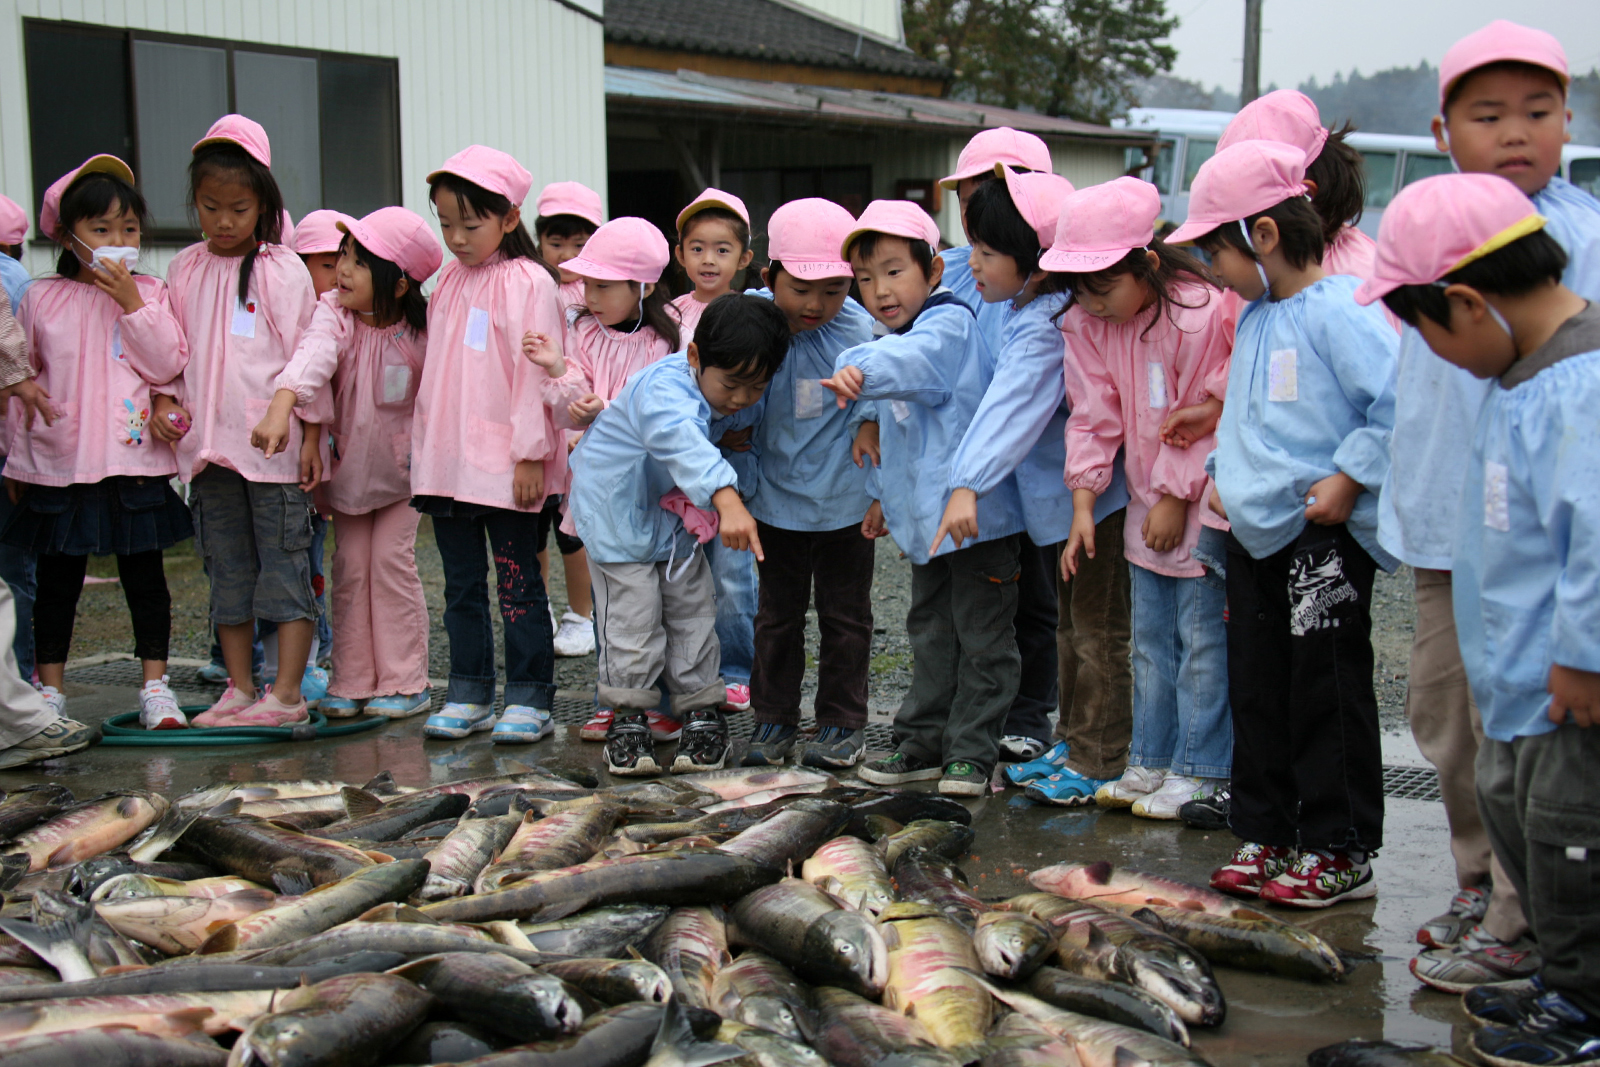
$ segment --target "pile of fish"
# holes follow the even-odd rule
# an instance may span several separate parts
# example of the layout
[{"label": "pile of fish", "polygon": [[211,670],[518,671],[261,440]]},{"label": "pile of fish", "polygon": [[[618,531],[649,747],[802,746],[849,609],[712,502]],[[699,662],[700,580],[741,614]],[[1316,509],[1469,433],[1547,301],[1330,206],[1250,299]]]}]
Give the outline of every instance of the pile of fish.
[{"label": "pile of fish", "polygon": [[966,807],[935,794],[858,788],[809,769],[730,770],[601,788],[589,773],[526,767],[522,772],[404,790],[385,773],[359,788],[335,782],[228,783],[176,799],[126,790],[79,802],[59,784],[18,789],[0,803],[0,1065],[362,1065],[459,1063],[533,1067],[702,1067],[732,1060],[746,1067],[1181,1067],[1205,1062],[1189,1049],[1189,1028],[1221,1025],[1226,1009],[1212,964],[1316,980],[1342,977],[1339,953],[1311,933],[1195,886],[1100,863],[1049,866],[1029,876],[1035,891],[1004,900],[980,900],[956,865],[974,839]]}]

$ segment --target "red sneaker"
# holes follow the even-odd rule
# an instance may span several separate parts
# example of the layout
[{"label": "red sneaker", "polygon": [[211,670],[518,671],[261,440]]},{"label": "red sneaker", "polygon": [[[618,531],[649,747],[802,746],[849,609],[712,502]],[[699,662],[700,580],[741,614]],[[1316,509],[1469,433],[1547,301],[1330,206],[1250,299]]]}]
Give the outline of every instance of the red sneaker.
[{"label": "red sneaker", "polygon": [[679,720],[675,719],[663,714],[658,710],[651,709],[646,713],[647,721],[654,741],[670,741],[677,740],[683,732],[683,723]]},{"label": "red sneaker", "polygon": [[1259,897],[1264,902],[1299,908],[1318,909],[1343,901],[1371,898],[1377,894],[1376,884],[1369,860],[1364,857],[1358,862],[1352,857],[1357,854],[1342,850],[1304,850],[1291,868],[1285,870],[1261,887]]},{"label": "red sneaker", "polygon": [[580,739],[586,741],[606,741],[614,713],[613,709],[601,708],[588,720],[580,728]]},{"label": "red sneaker", "polygon": [[1261,894],[1263,886],[1289,868],[1295,857],[1294,849],[1248,842],[1238,848],[1229,862],[1212,873],[1209,886],[1219,891],[1246,897],[1255,897]]}]

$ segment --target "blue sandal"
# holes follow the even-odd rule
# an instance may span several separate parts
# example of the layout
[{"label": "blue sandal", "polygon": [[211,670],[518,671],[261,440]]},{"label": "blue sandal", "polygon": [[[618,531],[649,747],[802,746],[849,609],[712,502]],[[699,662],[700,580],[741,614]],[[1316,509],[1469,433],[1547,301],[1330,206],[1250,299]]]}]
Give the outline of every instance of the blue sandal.
[{"label": "blue sandal", "polygon": [[330,696],[326,696],[321,699],[318,709],[328,718],[353,718],[359,716],[366,701],[355,699]]},{"label": "blue sandal", "polygon": [[1117,780],[1113,779],[1100,780],[1087,777],[1063,766],[1057,772],[1028,784],[1025,788],[1025,793],[1030,799],[1055,806],[1091,806],[1096,804],[1095,794],[1098,789]]},{"label": "blue sandal", "polygon": [[555,726],[549,710],[523,705],[508,705],[496,723],[491,738],[492,742],[498,744],[520,744],[537,742],[553,733]]},{"label": "blue sandal", "polygon": [[392,719],[400,719],[409,717],[427,709],[431,706],[432,695],[430,690],[426,689],[416,694],[397,694],[378,697],[365,702],[365,712],[370,715],[378,715]]},{"label": "blue sandal", "polygon": [[1068,756],[1068,744],[1064,741],[1058,741],[1042,755],[1030,761],[1006,765],[1002,770],[1006,777],[1013,785],[1023,786],[1061,771],[1065,767]]},{"label": "blue sandal", "polygon": [[495,712],[492,704],[472,704],[449,702],[440,711],[429,716],[423,728],[423,735],[428,738],[456,740],[464,738],[473,733],[494,729],[495,723]]}]

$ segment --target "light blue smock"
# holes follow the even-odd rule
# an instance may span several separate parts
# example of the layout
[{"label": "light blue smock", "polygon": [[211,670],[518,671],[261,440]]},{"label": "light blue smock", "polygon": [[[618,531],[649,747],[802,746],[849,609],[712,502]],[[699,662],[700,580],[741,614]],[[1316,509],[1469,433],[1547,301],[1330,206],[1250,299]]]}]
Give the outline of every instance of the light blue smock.
[{"label": "light blue smock", "polygon": [[[936,291],[909,328],[843,352],[834,367],[858,366],[864,375],[862,398],[878,401],[882,466],[868,481],[868,492],[877,495],[893,540],[914,564],[925,564],[948,499],[950,463],[994,374],[995,362],[969,309],[953,296]],[[1022,514],[1013,477],[978,501],[979,541],[997,539],[1023,530]],[[955,549],[948,535],[938,547],[938,555]]]},{"label": "light blue smock", "polygon": [[10,300],[14,316],[20,307],[23,295],[32,284],[34,279],[23,264],[0,251],[0,283],[4,288]]},{"label": "light blue smock", "polygon": [[[1600,313],[1592,303],[1586,312],[1561,327],[1553,338],[1494,384],[1478,420],[1460,504],[1452,580],[1455,617],[1462,654],[1487,736],[1502,742],[1550,731],[1548,683],[1551,664],[1600,673]],[[1588,321],[1581,337],[1574,328],[1580,318]]]},{"label": "light blue smock", "polygon": [[1262,559],[1293,543],[1305,525],[1305,498],[1313,483],[1341,471],[1365,487],[1347,523],[1350,533],[1383,569],[1392,571],[1397,563],[1376,541],[1377,495],[1389,468],[1389,438],[1393,423],[1397,336],[1379,306],[1359,307],[1352,298],[1361,279],[1339,275],[1326,277],[1284,301],[1256,300],[1241,311],[1215,450],[1207,460],[1234,534],[1253,558]]},{"label": "light blue smock", "polygon": [[[1450,570],[1463,483],[1476,419],[1494,384],[1480,379],[1434,355],[1415,328],[1405,327],[1400,342],[1391,468],[1380,498],[1379,540],[1385,549],[1413,567]],[[1600,201],[1558,176],[1531,199],[1547,221],[1545,231],[1567,251],[1569,259],[1562,283],[1587,299],[1600,301]]]},{"label": "light blue smock", "polygon": [[[866,490],[867,471],[855,465],[850,450],[862,417],[876,418],[870,403],[856,401],[840,410],[834,394],[819,383],[833,374],[835,361],[842,352],[873,339],[872,318],[855,300],[847,298],[837,317],[821,326],[792,335],[788,355],[765,391],[765,412],[756,424],[752,450],[759,464],[759,484],[747,507],[759,521],[785,530],[818,532],[835,530],[861,522],[871,502]],[[771,299],[769,289],[754,294]]]}]

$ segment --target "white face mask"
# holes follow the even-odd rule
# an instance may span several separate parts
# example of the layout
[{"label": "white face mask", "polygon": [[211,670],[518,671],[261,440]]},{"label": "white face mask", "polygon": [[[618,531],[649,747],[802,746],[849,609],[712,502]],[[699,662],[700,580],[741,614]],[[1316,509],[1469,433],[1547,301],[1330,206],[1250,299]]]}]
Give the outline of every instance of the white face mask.
[{"label": "white face mask", "polygon": [[[101,270],[104,263],[111,262],[122,262],[130,271],[139,259],[140,251],[137,247],[110,245],[96,248],[91,251],[91,258],[86,260],[74,250],[74,256],[84,265],[96,270]],[[74,234],[68,233],[70,238],[86,250],[90,250],[89,246]]]}]

